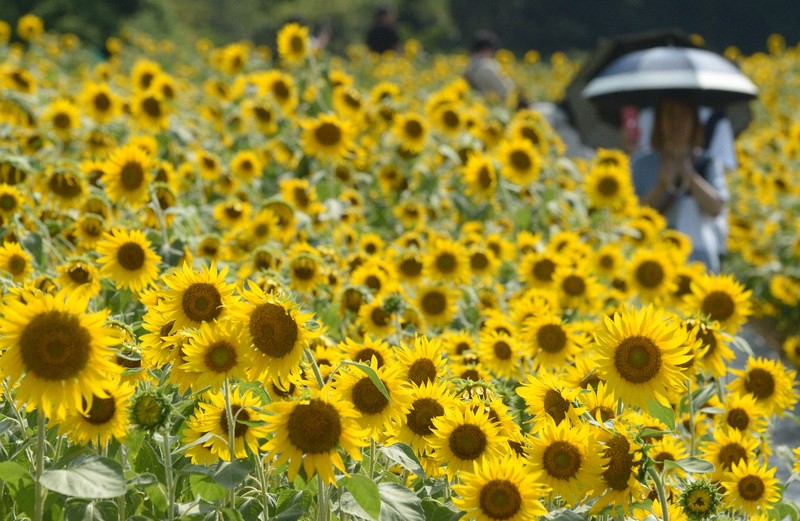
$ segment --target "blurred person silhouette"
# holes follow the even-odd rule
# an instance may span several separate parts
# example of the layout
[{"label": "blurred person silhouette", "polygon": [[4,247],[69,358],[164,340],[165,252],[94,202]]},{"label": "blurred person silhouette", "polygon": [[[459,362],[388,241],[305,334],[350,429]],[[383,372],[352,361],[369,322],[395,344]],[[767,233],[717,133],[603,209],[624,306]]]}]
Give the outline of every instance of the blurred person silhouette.
[{"label": "blurred person silhouette", "polygon": [[479,92],[491,100],[505,103],[512,95],[516,97],[517,101],[516,105],[518,109],[525,108],[529,105],[521,90],[507,74],[502,70],[502,66],[496,58],[496,53],[500,46],[500,39],[494,32],[486,30],[480,30],[475,33],[469,50],[470,54],[469,62],[463,76],[471,88]]},{"label": "blurred person silhouette", "polygon": [[396,29],[397,10],[392,6],[388,5],[381,5],[375,9],[373,25],[370,28],[366,36],[366,43],[370,51],[375,53],[382,54],[389,51],[400,52],[401,48],[399,35]]},{"label": "blurred person silhouette", "polygon": [[726,208],[729,196],[726,184],[723,162],[703,149],[704,139],[704,129],[701,123],[697,106],[675,99],[666,99],[656,106],[649,149],[636,153],[632,160],[632,171],[634,187],[640,202],[655,208],[664,215],[669,226],[688,235],[692,239],[693,249],[689,259],[703,262],[711,272],[718,273],[721,268],[721,256],[724,252],[727,232]]}]

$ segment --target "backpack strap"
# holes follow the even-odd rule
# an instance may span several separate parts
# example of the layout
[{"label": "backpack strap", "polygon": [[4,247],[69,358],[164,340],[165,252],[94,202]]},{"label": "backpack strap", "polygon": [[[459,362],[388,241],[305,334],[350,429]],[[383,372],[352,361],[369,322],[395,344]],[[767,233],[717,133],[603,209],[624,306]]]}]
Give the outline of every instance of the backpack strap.
[{"label": "backpack strap", "polygon": [[704,142],[703,146],[704,150],[708,150],[717,124],[726,116],[723,112],[718,110],[714,110],[705,125],[704,130]]}]

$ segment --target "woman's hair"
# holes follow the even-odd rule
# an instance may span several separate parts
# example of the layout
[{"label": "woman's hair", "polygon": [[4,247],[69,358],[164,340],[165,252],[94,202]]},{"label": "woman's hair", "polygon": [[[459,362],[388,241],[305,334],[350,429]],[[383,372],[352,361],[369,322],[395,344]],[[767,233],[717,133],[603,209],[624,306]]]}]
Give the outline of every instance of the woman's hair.
[{"label": "woman's hair", "polygon": [[691,139],[692,146],[702,146],[704,139],[704,129],[699,120],[698,106],[684,101],[672,99],[667,99],[660,102],[657,106],[655,112],[655,119],[651,139],[651,147],[656,150],[662,150],[669,137],[664,135],[663,120],[667,109],[671,106],[680,105],[689,108],[693,116],[693,131]]}]

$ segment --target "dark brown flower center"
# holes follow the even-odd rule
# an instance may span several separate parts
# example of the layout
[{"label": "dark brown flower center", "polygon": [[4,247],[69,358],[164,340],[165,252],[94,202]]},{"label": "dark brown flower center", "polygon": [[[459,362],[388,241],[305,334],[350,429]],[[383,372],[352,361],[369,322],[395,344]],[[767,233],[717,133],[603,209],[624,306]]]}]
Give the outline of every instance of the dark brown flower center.
[{"label": "dark brown flower center", "polygon": [[135,242],[127,242],[120,246],[116,253],[117,260],[121,267],[129,271],[136,271],[142,268],[145,263],[145,252],[141,245]]},{"label": "dark brown flower center", "polygon": [[549,475],[557,479],[564,480],[568,480],[572,479],[577,475],[581,468],[582,462],[582,456],[580,450],[571,443],[564,441],[553,441],[545,450],[543,456],[543,468]]},{"label": "dark brown flower center", "polygon": [[369,377],[362,377],[354,386],[352,390],[352,399],[355,409],[363,415],[375,415],[380,413],[390,404],[386,398],[374,384]]},{"label": "dark brown flower center", "polygon": [[297,343],[299,332],[298,325],[289,313],[281,305],[273,303],[265,303],[255,307],[250,316],[249,331],[253,341],[253,346],[262,353],[273,358],[282,358],[291,353]]},{"label": "dark brown flower center", "polygon": [[471,424],[463,424],[455,428],[448,438],[449,448],[456,457],[462,460],[473,460],[478,458],[483,454],[486,449],[488,444],[486,435],[479,426]]},{"label": "dark brown flower center", "polygon": [[210,322],[219,317],[223,310],[222,305],[222,297],[218,290],[213,284],[205,283],[192,283],[184,292],[182,298],[182,309],[187,318],[191,321],[197,323],[204,322]]},{"label": "dark brown flower center", "polygon": [[491,480],[481,488],[479,498],[479,505],[481,510],[487,518],[501,521],[512,518],[519,512],[522,507],[522,496],[516,484],[507,480]]},{"label": "dark brown flower center", "polygon": [[62,381],[77,377],[87,364],[90,358],[92,337],[89,332],[80,322],[78,317],[70,313],[52,310],[41,313],[32,318],[22,332],[19,339],[20,354],[25,369],[39,378],[50,381]]},{"label": "dark brown flower center", "polygon": [[407,415],[406,421],[410,430],[416,434],[422,436],[427,436],[431,434],[433,428],[432,419],[444,414],[444,408],[435,399],[429,398],[421,398],[414,401],[411,410]]},{"label": "dark brown flower center", "polygon": [[661,359],[661,352],[657,345],[649,338],[644,336],[632,336],[624,339],[617,347],[614,354],[614,364],[621,377],[626,381],[636,384],[648,382],[658,374],[662,364]]}]

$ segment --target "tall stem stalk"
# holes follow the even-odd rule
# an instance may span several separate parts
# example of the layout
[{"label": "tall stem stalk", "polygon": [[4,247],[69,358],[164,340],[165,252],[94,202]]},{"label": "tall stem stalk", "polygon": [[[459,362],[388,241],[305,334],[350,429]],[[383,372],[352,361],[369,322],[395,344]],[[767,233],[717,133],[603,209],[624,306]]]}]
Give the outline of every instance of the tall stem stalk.
[{"label": "tall stem stalk", "polygon": [[[233,413],[231,402],[231,396],[229,379],[227,375],[223,382],[223,389],[225,408],[225,412],[227,420],[228,428],[229,462],[233,462],[236,460],[235,453],[235,424],[236,420]],[[231,488],[229,492],[229,500],[231,508],[235,508],[235,489]]]},{"label": "tall stem stalk", "polygon": [[665,487],[656,467],[650,466],[646,471],[653,481],[656,487],[656,491],[658,495],[662,510],[662,521],[669,521],[668,502]]},{"label": "tall stem stalk", "polygon": [[317,521],[328,521],[329,517],[329,510],[327,490],[327,486],[321,477],[318,472],[317,476],[318,490]]},{"label": "tall stem stalk", "polygon": [[166,492],[168,505],[167,512],[168,521],[174,521],[174,490],[172,460],[170,446],[170,429],[168,424],[164,430],[162,444],[162,456],[164,463],[165,470]]},{"label": "tall stem stalk", "polygon": [[46,433],[47,429],[46,422],[46,418],[43,410],[40,406],[38,409],[37,434],[37,442],[35,476],[34,493],[35,497],[34,516],[34,521],[42,521],[43,517],[43,510],[46,493],[46,489],[41,486],[41,477],[44,469],[46,442]]}]

